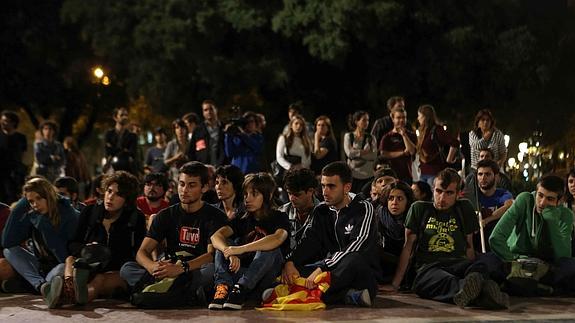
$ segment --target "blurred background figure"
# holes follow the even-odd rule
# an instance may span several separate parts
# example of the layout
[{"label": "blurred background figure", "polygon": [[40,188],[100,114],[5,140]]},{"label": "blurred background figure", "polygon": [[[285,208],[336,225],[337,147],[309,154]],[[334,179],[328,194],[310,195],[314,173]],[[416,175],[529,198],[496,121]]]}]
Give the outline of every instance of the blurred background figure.
[{"label": "blurred background figure", "polygon": [[68,135],[63,142],[66,158],[65,175],[74,178],[78,183],[79,200],[84,200],[86,196],[86,191],[89,187],[91,178],[88,165],[85,157],[81,150],[78,147],[74,138]]},{"label": "blurred background figure", "polygon": [[490,149],[493,155],[492,158],[498,163],[499,167],[504,168],[507,155],[507,149],[505,145],[504,135],[500,130],[495,127],[496,122],[490,110],[484,109],[479,111],[476,115],[474,123],[475,128],[469,132],[469,143],[471,151],[471,168],[476,169],[480,150],[486,148]]},{"label": "blurred background figure", "polygon": [[45,121],[40,126],[41,139],[34,144],[34,153],[36,165],[35,175],[43,175],[48,181],[53,182],[58,177],[64,175],[64,169],[66,165],[66,158],[64,148],[60,142],[56,141],[57,127],[56,123],[52,121]]}]

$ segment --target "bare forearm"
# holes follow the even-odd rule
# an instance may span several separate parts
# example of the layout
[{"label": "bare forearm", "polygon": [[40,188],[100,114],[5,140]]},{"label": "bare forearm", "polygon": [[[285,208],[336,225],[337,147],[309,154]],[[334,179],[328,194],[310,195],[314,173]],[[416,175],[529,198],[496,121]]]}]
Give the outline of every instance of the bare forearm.
[{"label": "bare forearm", "polygon": [[245,245],[241,246],[243,253],[249,252],[260,251],[269,251],[278,248],[285,240],[287,233],[285,236],[277,234],[273,234],[265,237],[256,241],[249,243]]},{"label": "bare forearm", "polygon": [[155,261],[153,261],[150,254],[149,254],[144,250],[139,250],[137,253],[136,257],[136,261],[143,267],[148,271],[148,273],[152,274],[155,265]]},{"label": "bare forearm", "polygon": [[229,246],[227,242],[225,237],[218,233],[215,233],[211,238],[212,244],[214,248],[223,252],[225,248],[226,248]]},{"label": "bare forearm", "polygon": [[202,265],[212,262],[213,262],[213,256],[212,254],[208,252],[197,257],[192,260],[188,261],[190,271],[191,270],[199,269]]},{"label": "bare forearm", "polygon": [[395,287],[399,287],[403,279],[407,270],[410,260],[413,247],[415,241],[407,241],[400,255],[399,262],[394,276],[391,284]]}]

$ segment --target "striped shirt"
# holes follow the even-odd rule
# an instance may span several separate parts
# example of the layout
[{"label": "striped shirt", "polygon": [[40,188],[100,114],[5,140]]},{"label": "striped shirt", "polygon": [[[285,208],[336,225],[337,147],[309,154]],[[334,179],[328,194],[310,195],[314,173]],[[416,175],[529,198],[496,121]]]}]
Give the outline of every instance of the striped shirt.
[{"label": "striped shirt", "polygon": [[478,161],[479,161],[479,153],[481,149],[489,148],[493,152],[493,161],[498,161],[503,156],[507,154],[507,149],[505,145],[504,136],[500,130],[495,128],[492,135],[490,139],[486,140],[486,139],[478,137],[474,130],[470,131],[469,136],[469,141],[471,152],[471,167],[475,169]]}]

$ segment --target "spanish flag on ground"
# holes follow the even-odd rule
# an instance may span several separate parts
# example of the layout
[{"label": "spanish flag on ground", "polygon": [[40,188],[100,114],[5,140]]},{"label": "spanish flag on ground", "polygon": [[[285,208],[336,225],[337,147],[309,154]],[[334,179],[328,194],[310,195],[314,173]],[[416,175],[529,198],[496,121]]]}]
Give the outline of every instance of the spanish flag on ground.
[{"label": "spanish flag on ground", "polygon": [[326,305],[321,299],[321,295],[327,291],[330,285],[331,279],[330,272],[323,272],[315,278],[316,288],[310,290],[305,287],[306,279],[301,277],[296,278],[293,285],[281,284],[275,287],[272,294],[262,305],[258,310],[295,311],[308,311],[321,309],[325,309]]}]

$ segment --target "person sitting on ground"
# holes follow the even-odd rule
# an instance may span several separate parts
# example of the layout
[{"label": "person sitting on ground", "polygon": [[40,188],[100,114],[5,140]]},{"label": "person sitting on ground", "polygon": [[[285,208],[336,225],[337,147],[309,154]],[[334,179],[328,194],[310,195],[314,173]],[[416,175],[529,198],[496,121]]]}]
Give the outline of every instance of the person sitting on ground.
[{"label": "person sitting on ground", "polygon": [[220,166],[216,171],[215,188],[219,201],[220,202],[214,205],[225,213],[229,221],[233,221],[236,217],[244,215],[245,210],[245,206],[243,202],[243,190],[242,188],[244,179],[244,175],[238,167],[233,165],[226,165],[224,166]]},{"label": "person sitting on ground", "polygon": [[[492,278],[501,283],[505,282],[509,288],[510,293],[525,296],[551,292],[550,288],[539,288],[546,286],[551,288],[553,293],[557,295],[565,295],[575,293],[575,261],[571,256],[571,236],[573,229],[573,212],[559,203],[565,192],[565,184],[561,177],[553,175],[548,175],[541,178],[538,182],[536,192],[524,192],[518,195],[512,206],[505,212],[495,227],[489,239],[492,252],[482,256],[475,265],[486,269]],[[542,262],[550,268],[545,275],[532,285],[515,284],[508,277],[514,268],[514,263],[522,258],[538,258],[532,263],[537,263],[537,269],[543,268],[538,265]]]},{"label": "person sitting on ground", "polygon": [[289,202],[281,206],[279,210],[287,214],[290,222],[290,250],[294,249],[303,236],[305,229],[311,222],[311,215],[313,210],[320,202],[315,196],[315,191],[318,184],[315,174],[312,170],[306,169],[300,169],[298,170],[291,170],[286,173],[284,177],[284,187],[288,195]]},{"label": "person sitting on ground", "polygon": [[139,189],[139,183],[135,176],[125,171],[117,171],[106,177],[102,184],[104,192],[104,201],[88,206],[81,212],[77,230],[74,238],[69,244],[71,256],[67,257],[65,264],[59,265],[64,267],[63,277],[59,275],[52,278],[49,292],[44,295],[44,299],[49,308],[53,308],[59,305],[70,304],[84,305],[99,297],[112,297],[127,293],[127,284],[120,276],[119,270],[126,261],[133,261],[146,232],[145,216],[136,206],[136,199]]},{"label": "person sitting on ground", "polygon": [[[471,168],[469,173],[465,179],[465,183],[464,196],[470,200],[475,207],[476,205],[474,204],[477,185],[477,168]],[[507,175],[499,168],[499,172],[496,175],[496,188],[500,188],[511,192],[511,181]],[[479,152],[479,158],[478,162],[484,160],[493,160],[493,154],[489,148],[482,148]]]},{"label": "person sitting on ground", "polygon": [[409,209],[414,201],[413,193],[409,185],[403,182],[392,182],[385,187],[380,197],[380,205],[376,208],[375,212],[378,222],[378,228],[380,239],[380,257],[383,276],[382,283],[390,283],[399,262],[399,258],[405,242],[405,220]]},{"label": "person sitting on ground", "polygon": [[325,166],[322,172],[321,183],[324,201],[315,207],[311,215],[312,221],[305,230],[303,237],[295,248],[287,257],[282,273],[282,281],[287,284],[292,284],[294,280],[300,277],[306,277],[306,288],[311,289],[316,288],[315,278],[325,271],[329,271],[331,278],[330,288],[322,295],[322,299],[326,304],[343,303],[359,306],[370,306],[377,295],[377,278],[380,274],[379,262],[377,255],[377,228],[371,203],[350,192],[352,184],[352,172],[349,166],[344,162],[334,162]]},{"label": "person sitting on ground", "polygon": [[139,210],[141,210],[145,217],[146,221],[146,228],[149,228],[154,216],[162,210],[168,207],[169,203],[164,199],[168,186],[168,179],[166,175],[162,173],[147,173],[144,178],[144,194],[136,199],[136,204]]},{"label": "person sitting on ground", "polygon": [[513,195],[508,191],[495,186],[497,175],[499,172],[499,166],[495,161],[487,159],[479,161],[476,165],[476,172],[478,189],[475,189],[475,196],[469,196],[467,197],[478,211],[481,212],[483,232],[483,239],[482,241],[480,232],[476,232],[474,236],[474,243],[476,250],[481,250],[485,247],[485,251],[489,251],[489,245],[485,242],[490,236],[496,224],[503,214],[510,208],[513,203]]},{"label": "person sitting on ground", "polygon": [[273,195],[276,187],[272,176],[267,173],[248,174],[243,184],[243,188],[246,212],[243,216],[237,217],[228,224],[219,229],[211,238],[214,248],[217,249],[215,257],[215,274],[214,281],[216,289],[213,301],[209,304],[208,309],[227,309],[238,310],[242,308],[246,300],[253,298],[254,294],[259,298],[259,293],[271,286],[275,279],[281,271],[284,259],[283,255],[289,251],[289,223],[286,213],[274,210]]},{"label": "person sitting on ground", "polygon": [[[373,205],[375,209],[381,201],[379,198],[383,192],[385,186],[391,183],[398,181],[396,173],[391,168],[387,167],[382,167],[375,171],[374,178],[370,185],[368,186],[369,183],[364,186],[361,191],[364,197],[370,196],[369,200]],[[370,191],[367,189],[370,188]]]},{"label": "person sitting on ground", "polygon": [[[0,243],[0,283],[6,280],[12,279],[12,278],[16,277],[16,273],[12,267],[4,257],[2,250],[2,246]],[[1,236],[2,232],[10,214],[10,207],[4,203],[0,203],[0,242],[1,240]]]},{"label": "person sitting on ground", "polygon": [[80,212],[87,206],[79,200],[79,187],[78,183],[75,178],[68,176],[58,177],[54,182],[54,184],[59,194],[64,196],[70,199],[72,206]]},{"label": "person sitting on ground", "polygon": [[[69,199],[58,195],[53,185],[46,179],[42,177],[33,177],[27,181],[23,187],[23,196],[17,203],[13,209],[4,228],[1,244],[4,248],[4,256],[17,273],[22,276],[35,292],[45,295],[49,292],[51,287],[49,283],[54,276],[63,274],[58,264],[63,263],[68,255],[67,244],[75,234],[78,222],[78,211],[72,207]],[[22,291],[22,286],[17,279],[3,281],[2,288],[5,292],[17,292]],[[32,239],[32,251],[22,246],[22,242]]]},{"label": "person sitting on ground", "polygon": [[[147,307],[175,307],[196,304],[201,301],[207,290],[212,285],[214,272],[213,257],[213,248],[209,238],[217,230],[226,223],[226,217],[220,210],[202,201],[202,194],[208,190],[208,170],[204,164],[197,162],[188,162],[179,169],[178,193],[180,202],[161,211],[155,216],[145,237],[136,255],[136,262],[128,262],[123,265],[120,271],[121,276],[135,292],[140,292],[146,285],[165,278],[175,278],[174,283],[183,294],[169,304],[146,304]],[[159,245],[166,238],[166,257],[161,259],[153,259],[152,255]],[[133,299],[133,303],[142,302],[141,298]]]},{"label": "person sitting on ground", "polygon": [[448,168],[438,173],[434,181],[434,202],[415,202],[411,207],[408,213],[405,224],[405,233],[406,241],[401,253],[397,270],[391,284],[383,287],[384,291],[397,291],[409,269],[410,259],[415,268],[415,276],[412,289],[421,298],[450,303],[454,303],[462,308],[471,305],[490,309],[505,308],[509,307],[509,299],[508,295],[500,291],[499,286],[493,281],[485,278],[482,273],[470,270],[472,263],[475,259],[475,251],[473,245],[473,233],[479,229],[476,215],[469,201],[464,199],[457,200],[461,184],[461,178],[455,170]]}]

